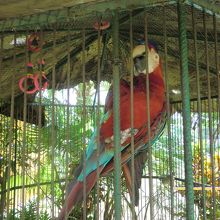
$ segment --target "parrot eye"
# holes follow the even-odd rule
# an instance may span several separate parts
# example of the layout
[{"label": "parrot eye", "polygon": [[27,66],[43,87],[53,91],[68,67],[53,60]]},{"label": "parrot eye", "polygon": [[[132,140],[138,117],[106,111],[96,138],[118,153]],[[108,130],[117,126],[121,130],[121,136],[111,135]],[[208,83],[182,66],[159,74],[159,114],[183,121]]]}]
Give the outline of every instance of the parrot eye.
[{"label": "parrot eye", "polygon": [[137,56],[133,58],[135,60],[133,61],[138,60],[143,60],[141,59],[145,58],[146,54],[145,52],[143,53],[142,54]]}]

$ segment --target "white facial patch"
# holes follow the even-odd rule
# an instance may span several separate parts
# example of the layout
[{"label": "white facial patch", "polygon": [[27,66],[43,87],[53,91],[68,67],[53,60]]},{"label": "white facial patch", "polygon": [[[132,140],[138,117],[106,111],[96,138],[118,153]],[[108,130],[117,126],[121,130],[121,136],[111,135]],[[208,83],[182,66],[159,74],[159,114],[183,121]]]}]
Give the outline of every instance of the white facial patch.
[{"label": "white facial patch", "polygon": [[[153,49],[149,50],[148,51],[148,73],[151,73],[158,67],[159,63],[159,56],[157,52]],[[146,74],[146,70],[144,70],[145,75]]]},{"label": "white facial patch", "polygon": [[[133,56],[132,54],[134,61],[134,75],[138,76],[141,72],[142,73],[146,74],[146,66],[145,55],[146,57],[145,49],[145,45],[139,45],[135,47],[133,51]],[[148,73],[152,73],[158,66],[159,64],[159,55],[155,50],[154,48],[149,49],[148,47],[148,54],[147,52],[148,58]]]}]

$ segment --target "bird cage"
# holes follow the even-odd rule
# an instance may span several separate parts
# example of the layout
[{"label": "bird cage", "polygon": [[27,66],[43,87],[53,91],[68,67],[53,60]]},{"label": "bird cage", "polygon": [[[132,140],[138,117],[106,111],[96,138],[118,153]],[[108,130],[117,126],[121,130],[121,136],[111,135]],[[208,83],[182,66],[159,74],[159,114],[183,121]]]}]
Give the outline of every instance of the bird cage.
[{"label": "bird cage", "polygon": [[[220,34],[220,1],[160,1],[156,0],[148,1],[90,1],[46,1],[38,5],[30,5],[23,0],[19,2],[10,1],[0,6],[0,174],[0,219],[135,219],[139,220],[220,219],[220,54],[219,50]],[[162,78],[160,82],[154,79],[151,73],[156,71],[149,60],[151,56],[158,61]],[[123,126],[127,119],[129,127]],[[137,47],[142,48],[142,52],[137,51]],[[161,94],[161,104],[157,97]],[[142,124],[138,128],[136,120]],[[141,72],[136,71],[142,65]]]}]

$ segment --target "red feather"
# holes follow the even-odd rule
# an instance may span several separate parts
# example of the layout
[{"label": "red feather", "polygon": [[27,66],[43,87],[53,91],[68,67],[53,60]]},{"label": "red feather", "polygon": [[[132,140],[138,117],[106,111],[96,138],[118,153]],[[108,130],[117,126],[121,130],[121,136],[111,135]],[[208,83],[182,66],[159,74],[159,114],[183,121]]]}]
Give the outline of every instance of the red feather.
[{"label": "red feather", "polygon": [[[146,75],[142,74],[141,75],[134,77],[134,88],[133,92],[134,102],[134,128],[138,130],[134,137],[135,141],[134,146],[137,153],[149,140],[147,126],[148,122],[147,107]],[[150,118],[151,132],[150,139],[152,139],[158,134],[157,132],[158,124],[162,124],[163,118],[161,112],[165,112],[164,101],[165,91],[161,65],[159,65],[155,70],[155,71],[149,74],[149,94]],[[131,128],[131,119],[130,121],[131,113],[131,97],[130,84],[124,80],[120,80],[120,127],[121,131]],[[113,91],[111,87],[107,96],[105,108],[105,112],[111,112],[110,118],[101,125],[100,134],[100,141],[102,148],[99,153],[105,152],[106,148],[113,148],[114,145],[105,143],[105,140],[113,136]],[[67,198],[67,206],[62,209],[58,219],[64,219],[65,213],[69,214],[72,208],[78,201],[82,200],[83,190],[83,183],[77,180],[79,174],[82,170],[82,163],[74,174],[75,178],[69,185],[70,191]],[[88,194],[94,186],[96,182],[97,172],[98,172],[103,176],[114,169],[114,158],[112,158],[106,166],[100,166],[99,169],[92,172],[86,177],[86,193]],[[121,145],[127,146],[121,153],[121,161],[124,166],[123,170],[126,178],[129,191],[131,194],[131,174],[130,167],[128,163],[131,156],[130,142],[130,138],[129,138]],[[140,180],[146,159],[145,155],[144,157],[137,161],[136,167],[138,171],[136,191],[140,186]],[[140,154],[136,156],[141,156]]]},{"label": "red feather", "polygon": [[[134,78],[134,89],[133,93],[134,101],[134,128],[140,128],[147,123],[148,119],[147,114],[147,103],[146,80],[146,75],[142,74]],[[151,122],[157,117],[158,113],[162,110],[164,102],[164,85],[161,67],[161,65],[159,65],[154,72],[149,75],[150,91],[150,98],[149,102],[150,108],[150,118]],[[131,106],[130,98],[131,94],[130,90],[130,86],[125,80],[121,80],[120,83],[120,128],[122,131],[127,129],[131,127],[131,123],[130,119],[131,115],[131,110],[130,106]],[[100,132],[101,137],[102,141],[109,137],[113,136],[113,112],[110,117],[106,122],[102,124]],[[113,105],[113,94],[111,87],[108,95],[106,100],[105,111],[112,111]]]},{"label": "red feather", "polygon": [[[77,202],[82,201],[83,197],[83,182],[80,182],[76,180],[75,179],[73,184],[72,189],[68,195],[66,202],[66,206],[65,206],[62,208],[58,218],[59,219],[61,220],[65,218],[65,216],[69,214],[74,206],[75,206]],[[86,194],[89,195],[87,194],[91,191],[95,184],[97,179],[97,172],[101,172],[101,171],[103,168],[103,166],[100,166],[98,171],[96,170],[92,172],[87,176],[85,181],[86,183]]]}]

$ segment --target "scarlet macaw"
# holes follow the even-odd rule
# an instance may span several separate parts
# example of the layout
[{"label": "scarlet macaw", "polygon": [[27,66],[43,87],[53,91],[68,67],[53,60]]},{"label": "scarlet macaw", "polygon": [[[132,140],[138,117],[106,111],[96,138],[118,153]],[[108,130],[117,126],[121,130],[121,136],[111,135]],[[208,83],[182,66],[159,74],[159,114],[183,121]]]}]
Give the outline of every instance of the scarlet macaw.
[{"label": "scarlet macaw", "polygon": [[[148,45],[148,71],[146,71],[146,58],[145,45],[142,44],[135,47],[133,51],[134,71],[134,76],[133,80],[134,84],[133,95],[134,99],[133,100],[134,104],[133,108],[134,112],[134,127],[133,132],[134,136],[135,166],[135,204],[138,205],[138,190],[141,184],[141,178],[143,170],[147,157],[146,149],[147,149],[149,139],[148,128],[147,100],[146,77],[146,72],[149,72],[149,94],[150,116],[150,125],[151,129],[150,136],[150,144],[154,143],[164,128],[166,114],[165,107],[165,89],[160,59],[155,46],[150,43]],[[90,140],[86,153],[86,167],[85,171],[86,175],[86,190],[87,196],[96,183],[97,171],[103,176],[114,169],[113,118],[113,91],[111,85],[106,100],[104,117],[100,125],[100,137],[99,162],[99,167],[97,168],[97,131],[95,131]],[[130,106],[131,98],[130,83],[121,78],[120,83],[120,110],[121,150],[121,160],[123,173],[125,176],[126,184],[130,194],[131,192],[131,166],[130,162],[131,156],[131,110]],[[81,162],[74,175],[74,179],[69,184],[67,188],[67,196],[66,205],[62,209],[59,216],[59,219],[64,219],[65,213],[69,214],[74,205],[78,202],[82,200],[83,194],[83,181],[84,177],[83,168],[83,162]]]}]

